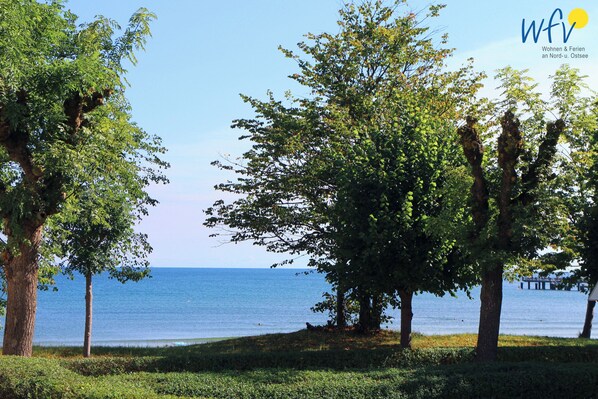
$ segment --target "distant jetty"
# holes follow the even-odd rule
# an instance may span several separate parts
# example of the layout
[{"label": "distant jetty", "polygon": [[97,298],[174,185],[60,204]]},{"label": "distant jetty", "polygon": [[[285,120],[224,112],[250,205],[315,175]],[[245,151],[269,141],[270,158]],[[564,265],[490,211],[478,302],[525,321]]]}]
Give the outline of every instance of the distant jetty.
[{"label": "distant jetty", "polygon": [[[584,282],[571,285],[572,284],[564,284],[562,277],[540,277],[537,276],[533,277],[524,277],[520,283],[520,289],[528,288],[526,289],[545,290],[547,289],[552,290],[565,290],[569,291],[575,288],[579,291],[587,288],[587,283]],[[525,283],[527,283],[527,287],[525,287]]]}]

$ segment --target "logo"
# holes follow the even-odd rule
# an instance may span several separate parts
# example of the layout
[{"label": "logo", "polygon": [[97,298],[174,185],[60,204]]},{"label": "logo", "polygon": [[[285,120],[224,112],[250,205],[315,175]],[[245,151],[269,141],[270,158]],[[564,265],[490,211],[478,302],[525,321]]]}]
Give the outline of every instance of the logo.
[{"label": "logo", "polygon": [[547,20],[543,18],[538,24],[538,20],[532,20],[528,25],[525,18],[522,21],[521,36],[522,34],[522,42],[525,43],[531,37],[536,44],[545,31],[549,43],[552,44],[554,39],[559,40],[562,33],[562,43],[566,44],[570,38],[574,29],[580,29],[585,27],[589,21],[589,17],[586,11],[581,8],[576,8],[570,11],[565,22],[563,10],[556,8]]}]

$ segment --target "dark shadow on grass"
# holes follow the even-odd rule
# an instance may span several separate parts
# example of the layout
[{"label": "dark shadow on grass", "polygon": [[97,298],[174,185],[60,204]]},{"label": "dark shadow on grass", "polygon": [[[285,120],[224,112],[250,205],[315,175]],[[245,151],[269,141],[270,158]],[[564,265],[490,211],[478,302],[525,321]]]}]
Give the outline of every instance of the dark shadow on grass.
[{"label": "dark shadow on grass", "polygon": [[498,362],[493,364],[468,364],[454,365],[447,367],[429,367],[420,369],[413,373],[412,377],[402,385],[401,391],[411,398],[539,398],[594,398],[598,396],[598,369],[595,364],[570,363],[566,364],[531,362],[512,363],[508,362]]},{"label": "dark shadow on grass", "polygon": [[[178,353],[168,352],[168,356],[138,356],[100,357],[88,359],[63,359],[60,364],[80,374],[93,376],[131,372],[190,372],[213,371],[244,371],[260,369],[319,370],[367,370],[389,368],[412,368],[473,363],[474,357],[474,350],[470,348],[436,348],[409,350],[393,348],[381,348],[377,349],[329,350],[299,352],[295,351],[240,353]],[[537,347],[499,347],[499,363],[506,362],[578,363],[598,364],[598,346],[572,347],[539,346]]]}]

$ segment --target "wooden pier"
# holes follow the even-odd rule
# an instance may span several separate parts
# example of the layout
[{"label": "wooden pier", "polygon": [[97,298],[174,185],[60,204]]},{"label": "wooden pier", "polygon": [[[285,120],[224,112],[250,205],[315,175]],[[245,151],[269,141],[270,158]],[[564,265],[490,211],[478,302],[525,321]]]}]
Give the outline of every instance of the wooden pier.
[{"label": "wooden pier", "polygon": [[525,288],[525,283],[527,283],[527,289],[544,290],[548,289],[551,290],[565,290],[570,291],[574,287],[579,291],[584,288],[587,287],[587,283],[579,283],[572,286],[568,285],[563,285],[563,279],[559,277],[539,277],[524,277],[520,283],[520,288],[523,289]]}]

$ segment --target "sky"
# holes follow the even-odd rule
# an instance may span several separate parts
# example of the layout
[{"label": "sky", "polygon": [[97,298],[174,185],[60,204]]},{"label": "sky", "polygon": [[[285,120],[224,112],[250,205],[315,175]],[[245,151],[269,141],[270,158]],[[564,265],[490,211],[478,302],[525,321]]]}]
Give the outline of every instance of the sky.
[{"label": "sky", "polygon": [[[149,133],[160,136],[168,152],[164,157],[172,166],[166,172],[171,184],[151,187],[150,192],[160,202],[138,228],[147,234],[154,249],[149,260],[154,267],[267,267],[282,258],[250,244],[225,244],[209,235],[214,232],[202,226],[205,216],[203,211],[223,195],[212,187],[235,176],[212,167],[209,162],[227,157],[239,157],[250,144],[237,139],[243,132],[230,128],[233,119],[253,117],[252,109],[241,101],[240,93],[265,100],[268,89],[280,99],[288,89],[298,96],[308,93],[287,77],[298,70],[295,61],[286,59],[278,49],[278,45],[295,51],[306,33],[338,33],[338,11],[344,3],[340,0],[170,0],[108,0],[96,1],[72,0],[65,5],[80,18],[80,22],[90,22],[97,14],[109,17],[126,27],[129,16],[142,6],[157,14],[145,51],[138,54],[138,65],[129,68],[127,96],[133,107],[133,119]],[[580,53],[589,57],[567,60],[571,66],[582,69],[592,87],[598,87],[598,42],[593,38],[598,37],[598,2],[588,1],[505,0],[501,1],[446,0],[447,6],[438,18],[429,21],[431,27],[449,35],[449,45],[457,49],[448,64],[455,68],[473,56],[476,69],[493,76],[497,69],[508,65],[519,69],[528,68],[544,93],[549,89],[548,78],[565,59],[543,59],[542,46],[549,45],[546,32],[542,32],[536,44],[530,36],[522,43],[522,19],[526,20],[526,28],[533,21],[546,27],[555,9],[562,9],[563,20],[555,13],[552,46],[585,47]],[[586,26],[572,31],[567,43],[563,44],[562,21],[568,34],[570,12],[578,8],[585,10],[590,19]],[[488,78],[481,94],[488,96],[496,96],[495,82]],[[404,10],[420,11],[431,2],[412,0]],[[307,259],[297,259],[296,266],[303,266]]]}]

